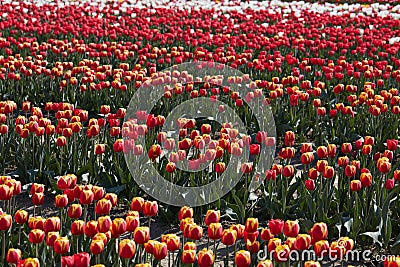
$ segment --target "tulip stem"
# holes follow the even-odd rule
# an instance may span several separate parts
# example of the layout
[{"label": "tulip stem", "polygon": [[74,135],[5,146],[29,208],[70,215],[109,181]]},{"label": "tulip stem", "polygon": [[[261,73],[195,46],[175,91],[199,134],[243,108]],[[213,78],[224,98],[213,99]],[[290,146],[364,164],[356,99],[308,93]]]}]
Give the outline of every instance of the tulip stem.
[{"label": "tulip stem", "polygon": [[20,247],[21,233],[22,223],[19,227],[18,234],[18,244]]},{"label": "tulip stem", "polygon": [[60,157],[60,175],[62,175],[63,160],[63,146],[61,146]]},{"label": "tulip stem", "polygon": [[129,259],[126,259],[126,267],[129,267]]},{"label": "tulip stem", "polygon": [[35,255],[37,259],[38,257],[38,243],[36,243],[35,248]]},{"label": "tulip stem", "polygon": [[84,220],[85,224],[87,221],[87,217],[88,205],[84,205]]},{"label": "tulip stem", "polygon": [[2,255],[4,258],[5,260],[6,256],[6,251],[5,253],[6,247],[6,236],[5,231],[1,231],[3,232],[3,240],[2,251]]}]

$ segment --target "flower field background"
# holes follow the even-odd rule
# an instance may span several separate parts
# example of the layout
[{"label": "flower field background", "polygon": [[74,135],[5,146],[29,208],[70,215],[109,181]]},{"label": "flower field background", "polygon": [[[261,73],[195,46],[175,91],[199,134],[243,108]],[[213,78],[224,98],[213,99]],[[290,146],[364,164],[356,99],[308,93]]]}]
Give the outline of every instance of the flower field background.
[{"label": "flower field background", "polygon": [[[349,252],[371,250],[373,255],[400,255],[400,171],[399,167],[400,5],[395,1],[302,1],[177,1],[2,1],[0,5],[0,162],[2,175],[0,179],[0,266],[66,266],[70,267],[105,266],[311,266],[348,264],[345,257]],[[130,173],[126,160],[147,154],[146,163],[154,166],[165,179],[182,187],[202,186],[218,179],[237,158],[245,154],[250,156],[237,169],[243,176],[230,192],[213,203],[197,207],[176,207],[153,199],[135,180],[136,173]],[[188,118],[183,116],[177,120],[177,141],[162,129],[172,109],[182,102],[202,97],[213,103],[220,101],[219,114],[231,108],[245,124],[246,134],[230,121],[218,123],[209,118]],[[164,95],[150,112],[141,110],[127,116],[127,106],[137,90],[164,84]],[[196,77],[184,70],[162,71],[172,66],[188,62],[199,63],[199,69],[224,65],[244,73],[239,76]],[[272,111],[277,133],[262,131],[249,104],[255,102]],[[290,260],[291,252],[311,250],[321,259]],[[257,161],[268,157],[261,147],[272,149],[274,156],[266,159],[272,166],[258,172]],[[400,256],[369,264],[400,267]],[[248,190],[253,176],[262,184],[255,191]],[[175,230],[162,234],[156,230],[161,224]],[[180,170],[179,164],[187,160],[191,172]],[[259,256],[264,247],[271,259],[260,260]],[[360,258],[353,265],[367,264]],[[137,141],[143,137],[147,140],[143,146]]]}]

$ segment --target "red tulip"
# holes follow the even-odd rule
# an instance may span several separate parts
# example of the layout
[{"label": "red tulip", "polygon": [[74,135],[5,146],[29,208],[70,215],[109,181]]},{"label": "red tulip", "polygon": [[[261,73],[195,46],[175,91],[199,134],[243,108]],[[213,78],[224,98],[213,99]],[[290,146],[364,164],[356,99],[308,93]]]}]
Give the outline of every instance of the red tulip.
[{"label": "red tulip", "polygon": [[199,267],[209,267],[213,265],[214,261],[214,254],[211,250],[207,250],[206,248],[202,250],[198,253],[198,263]]},{"label": "red tulip", "polygon": [[278,235],[282,233],[283,231],[284,225],[284,221],[283,221],[279,219],[273,219],[268,222],[268,227],[273,235]]},{"label": "red tulip", "polygon": [[7,253],[6,258],[7,263],[13,264],[17,264],[17,262],[21,259],[22,255],[22,254],[21,250],[12,248],[10,248]]},{"label": "red tulip", "polygon": [[287,220],[284,224],[283,232],[285,236],[290,237],[296,237],[298,234],[300,229],[298,221],[295,221]]},{"label": "red tulip", "polygon": [[251,255],[249,251],[241,250],[240,250],[236,252],[235,257],[235,262],[236,266],[241,267],[245,267],[250,266],[251,262]]}]

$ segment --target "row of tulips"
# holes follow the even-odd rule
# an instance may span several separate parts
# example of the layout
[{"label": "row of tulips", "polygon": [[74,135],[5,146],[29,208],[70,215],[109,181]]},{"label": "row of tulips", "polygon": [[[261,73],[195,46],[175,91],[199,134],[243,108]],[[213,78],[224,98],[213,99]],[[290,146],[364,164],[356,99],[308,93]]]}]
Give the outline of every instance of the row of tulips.
[{"label": "row of tulips", "polygon": [[[336,241],[328,242],[328,226],[324,223],[317,223],[307,230],[308,234],[302,234],[300,225],[298,221],[271,219],[261,227],[257,218],[247,218],[245,224],[236,224],[224,229],[221,223],[221,214],[219,210],[208,210],[201,224],[195,223],[193,218],[194,212],[191,207],[182,207],[178,214],[181,232],[177,234],[164,234],[160,237],[150,238],[151,218],[157,215],[159,206],[156,201],[146,201],[140,197],[134,197],[130,203],[130,209],[124,217],[113,217],[112,208],[119,205],[117,196],[97,186],[76,184],[76,175],[65,175],[58,180],[58,189],[61,193],[55,197],[55,206],[60,210],[60,216],[44,218],[34,214],[30,214],[25,210],[12,211],[14,204],[8,205],[11,200],[3,200],[10,209],[8,214],[7,209],[0,214],[0,229],[3,235],[2,242],[2,254],[7,263],[19,266],[39,266],[47,263],[70,267],[97,266],[119,266],[121,261],[128,265],[134,263],[138,266],[154,266],[163,260],[175,266],[197,262],[198,266],[212,266],[217,260],[227,266],[232,259],[238,267],[257,266],[273,266],[273,262],[280,265],[289,263],[290,252],[312,249],[317,257],[324,259],[335,257],[339,261],[345,258],[347,253],[354,249],[354,241],[348,237],[341,237]],[[35,206],[43,204],[35,200],[37,195],[46,191],[43,184],[33,184],[29,191]],[[259,251],[264,246],[271,259],[259,261]],[[4,175],[1,180],[8,183],[13,189],[18,187],[19,183]],[[222,243],[226,248],[226,254],[219,259],[216,253]],[[320,266],[320,264],[309,259],[303,266]],[[8,233],[18,230],[18,240],[11,238]],[[89,205],[94,205],[94,211],[88,213]],[[205,237],[208,239],[207,246],[200,241]],[[208,234],[202,233],[205,227]],[[214,244],[211,248],[210,241]],[[146,222],[147,226],[141,224]]]}]

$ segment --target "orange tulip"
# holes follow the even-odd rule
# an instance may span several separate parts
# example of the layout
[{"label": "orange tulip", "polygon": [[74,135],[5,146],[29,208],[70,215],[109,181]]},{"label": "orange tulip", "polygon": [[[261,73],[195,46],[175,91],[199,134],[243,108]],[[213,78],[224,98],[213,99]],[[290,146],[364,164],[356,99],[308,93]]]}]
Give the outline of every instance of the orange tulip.
[{"label": "orange tulip", "polygon": [[229,229],[225,229],[222,233],[222,238],[221,240],[224,245],[229,246],[233,245],[236,241],[237,237],[237,232],[235,230]]},{"label": "orange tulip", "polygon": [[87,237],[91,237],[91,238],[96,234],[98,233],[98,225],[97,221],[92,220],[90,221],[89,221],[85,224],[83,230],[84,228],[84,233]]},{"label": "orange tulip", "polygon": [[237,267],[246,267],[250,265],[251,263],[251,255],[249,251],[241,250],[240,250],[236,252],[235,257],[235,263]]},{"label": "orange tulip", "polygon": [[325,240],[328,236],[328,229],[326,224],[322,222],[318,223],[315,223],[311,229],[309,233],[312,239],[312,243],[314,243],[320,240]]},{"label": "orange tulip", "polygon": [[143,244],[147,242],[150,238],[149,229],[148,227],[137,227],[134,232],[134,241],[138,244]]},{"label": "orange tulip", "polygon": [[12,216],[7,214],[0,214],[0,230],[2,231],[6,231],[11,228],[12,222]]},{"label": "orange tulip", "polygon": [[153,247],[153,255],[155,259],[160,261],[166,257],[168,253],[168,249],[166,244],[162,242],[156,242]]},{"label": "orange tulip", "polygon": [[205,248],[199,252],[198,255],[198,263],[199,267],[209,267],[213,265],[214,261],[214,253],[210,250],[208,250]]},{"label": "orange tulip", "polygon": [[43,231],[44,229],[45,233],[51,232],[55,232],[60,230],[61,226],[60,218],[56,217],[51,217],[47,219],[46,219],[43,226]]},{"label": "orange tulip", "polygon": [[183,250],[181,259],[183,264],[191,264],[195,262],[196,260],[196,251],[194,250]]},{"label": "orange tulip", "polygon": [[222,235],[223,229],[222,225],[219,223],[211,223],[208,227],[208,234],[209,238],[213,240],[220,239]]},{"label": "orange tulip", "polygon": [[96,203],[95,210],[96,214],[100,215],[104,215],[109,214],[112,207],[112,202],[104,198],[102,198]]},{"label": "orange tulip", "polygon": [[15,213],[14,218],[15,222],[18,224],[23,224],[27,222],[28,218],[28,216],[29,216],[27,211],[23,210],[19,210]]},{"label": "orange tulip", "polygon": [[136,251],[136,247],[134,242],[132,240],[128,239],[123,239],[125,240],[120,241],[119,246],[119,254],[121,258],[129,259],[133,257]]},{"label": "orange tulip", "polygon": [[140,212],[141,211],[143,210],[144,200],[143,198],[139,197],[134,197],[131,202],[130,209],[131,207],[131,210]]},{"label": "orange tulip", "polygon": [[102,253],[104,249],[105,245],[103,240],[96,239],[98,240],[92,240],[90,244],[90,251],[93,255],[97,255]]},{"label": "orange tulip", "polygon": [[68,209],[68,213],[67,213],[69,218],[77,219],[78,218],[82,216],[82,206],[79,204],[72,204]]},{"label": "orange tulip", "polygon": [[258,229],[258,219],[256,218],[249,218],[246,220],[245,227],[245,231],[248,232],[256,232]]},{"label": "orange tulip", "polygon": [[143,207],[143,212],[145,216],[151,217],[156,215],[158,211],[158,205],[156,201],[145,201]]},{"label": "orange tulip", "polygon": [[208,210],[205,217],[205,223],[207,226],[211,224],[212,223],[218,223],[220,220],[220,211],[212,210]]},{"label": "orange tulip", "polygon": [[285,236],[290,237],[296,237],[298,234],[300,229],[299,226],[298,221],[295,221],[287,220],[284,225],[284,227],[283,231]]},{"label": "orange tulip", "polygon": [[56,239],[54,243],[54,252],[61,255],[64,254],[65,254],[69,251],[70,245],[69,239],[66,237],[60,237]]},{"label": "orange tulip", "polygon": [[12,248],[10,248],[7,253],[6,258],[7,263],[16,264],[21,259],[22,255],[22,254],[21,250]]},{"label": "orange tulip", "polygon": [[82,235],[84,234],[84,230],[85,222],[81,220],[76,220],[72,223],[71,227],[71,231],[72,235],[76,235],[77,236]]},{"label": "orange tulip", "polygon": [[183,219],[188,218],[192,218],[193,216],[193,209],[189,207],[186,206],[182,206],[178,214],[178,220],[181,221]]},{"label": "orange tulip", "polygon": [[45,232],[39,229],[32,229],[29,234],[29,242],[32,243],[37,244],[43,242],[45,236]]},{"label": "orange tulip", "polygon": [[59,232],[48,232],[46,236],[46,241],[45,241],[47,246],[52,247],[54,246],[54,243],[56,239],[60,237],[60,236]]},{"label": "orange tulip", "polygon": [[102,216],[104,217],[99,217],[97,220],[97,224],[98,230],[100,233],[104,233],[109,231],[111,227],[112,223],[111,218],[108,216]]}]

